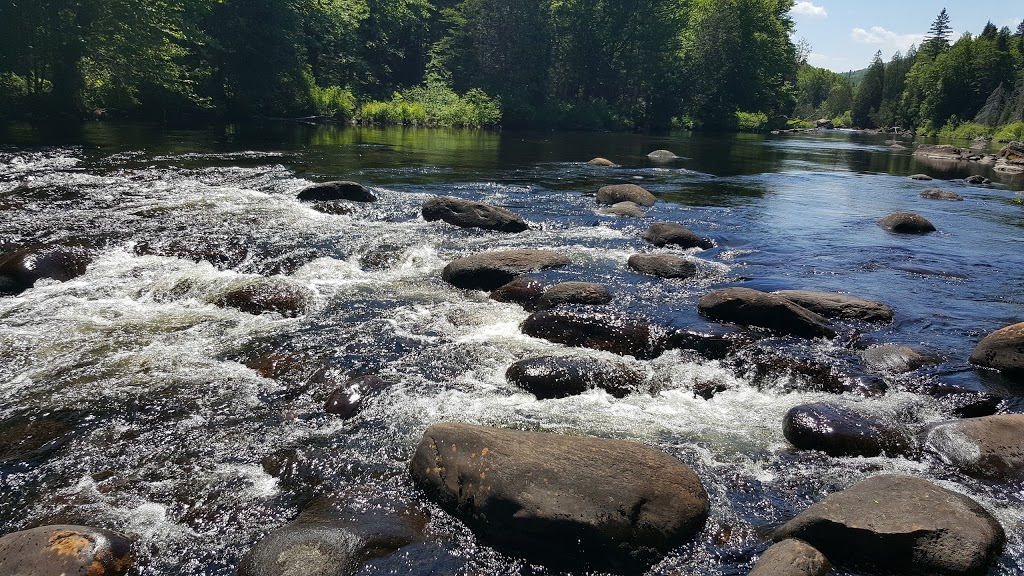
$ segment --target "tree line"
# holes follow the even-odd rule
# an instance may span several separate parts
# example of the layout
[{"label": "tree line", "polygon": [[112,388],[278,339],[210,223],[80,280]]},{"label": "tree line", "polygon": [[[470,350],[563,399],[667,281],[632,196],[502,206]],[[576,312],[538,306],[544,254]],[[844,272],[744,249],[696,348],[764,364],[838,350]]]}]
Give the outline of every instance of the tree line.
[{"label": "tree line", "polygon": [[883,62],[879,51],[855,87],[848,75],[834,73],[802,63],[798,72],[795,116],[807,119],[828,117],[837,125],[864,128],[904,128],[923,134],[963,138],[984,136],[1019,140],[1024,133],[1024,22],[1013,31],[1008,27],[998,28],[989,22],[978,36],[967,32],[954,42],[950,42],[951,28],[949,16],[944,8],[933,22],[920,48],[912,47],[906,54],[896,53],[889,62]]},{"label": "tree line", "polygon": [[321,116],[407,124],[544,126],[567,128],[663,129],[668,127],[733,128],[743,121],[763,124],[784,122],[796,104],[799,58],[791,39],[793,0],[7,0],[0,4],[0,118],[101,117],[172,122],[265,117]]}]

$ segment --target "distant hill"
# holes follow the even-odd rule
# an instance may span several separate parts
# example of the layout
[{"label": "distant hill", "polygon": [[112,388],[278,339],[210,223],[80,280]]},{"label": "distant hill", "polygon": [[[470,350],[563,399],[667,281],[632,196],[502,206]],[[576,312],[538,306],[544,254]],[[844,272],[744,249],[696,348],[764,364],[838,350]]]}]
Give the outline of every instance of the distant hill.
[{"label": "distant hill", "polygon": [[854,86],[858,85],[866,74],[868,68],[858,70],[841,73],[840,74],[848,78]]}]

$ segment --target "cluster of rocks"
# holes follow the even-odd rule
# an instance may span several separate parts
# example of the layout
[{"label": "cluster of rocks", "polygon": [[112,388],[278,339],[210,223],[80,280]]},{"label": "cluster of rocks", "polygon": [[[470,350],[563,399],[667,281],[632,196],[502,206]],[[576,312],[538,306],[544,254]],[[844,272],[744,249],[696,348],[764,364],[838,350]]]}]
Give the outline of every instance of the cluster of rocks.
[{"label": "cluster of rocks", "polygon": [[983,153],[973,149],[949,145],[935,145],[921,144],[914,152],[914,156],[921,159],[945,162],[969,162],[993,166],[994,171],[1010,174],[1017,174],[1024,173],[1024,144],[1017,142],[1010,142],[996,154]]}]

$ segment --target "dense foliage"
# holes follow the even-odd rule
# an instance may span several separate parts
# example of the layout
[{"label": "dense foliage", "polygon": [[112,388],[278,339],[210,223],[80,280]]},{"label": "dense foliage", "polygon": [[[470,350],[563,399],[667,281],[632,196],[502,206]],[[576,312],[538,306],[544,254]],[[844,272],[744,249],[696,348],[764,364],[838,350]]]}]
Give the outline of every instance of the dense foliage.
[{"label": "dense foliage", "polygon": [[580,128],[666,128],[672,121],[702,128],[734,128],[753,117],[776,123],[793,109],[798,60],[791,37],[793,0],[8,0],[0,3],[0,116],[38,118],[99,116],[172,121],[199,119],[318,115],[340,119],[452,125],[538,125]]},{"label": "dense foliage", "polygon": [[861,74],[855,88],[847,75],[840,75],[804,64],[798,71],[796,116],[807,118],[834,118],[836,124],[866,128],[896,128],[913,129],[921,133],[960,138],[994,136],[1001,139],[1020,132],[1019,123],[1024,122],[1024,22],[1014,32],[1004,26],[1001,30],[989,23],[979,35],[965,34],[950,44],[950,18],[944,9],[935,20],[919,50],[912,49],[905,55],[898,53],[886,64],[878,53],[869,67]]}]

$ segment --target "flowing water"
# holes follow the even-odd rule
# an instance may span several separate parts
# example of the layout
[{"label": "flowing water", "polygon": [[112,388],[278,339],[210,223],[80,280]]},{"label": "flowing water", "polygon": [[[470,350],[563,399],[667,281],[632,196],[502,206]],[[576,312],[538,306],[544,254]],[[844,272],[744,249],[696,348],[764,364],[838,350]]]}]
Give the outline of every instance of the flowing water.
[{"label": "flowing water", "polygon": [[[1024,412],[1023,387],[971,368],[966,359],[983,334],[1024,319],[1024,180],[992,173],[988,168],[920,164],[906,148],[891,149],[884,137],[853,134],[678,136],[466,132],[266,125],[183,132],[95,124],[68,134],[7,127],[0,136],[0,251],[49,242],[87,247],[95,258],[84,275],[66,282],[43,281],[18,296],[0,297],[0,438],[15,437],[32,421],[45,439],[0,456],[0,533],[55,522],[76,522],[118,529],[140,543],[140,574],[231,575],[250,546],[320,494],[370,493],[402,501],[422,500],[406,474],[410,456],[427,425],[446,420],[628,439],[654,445],[694,467],[713,500],[711,517],[702,535],[652,569],[652,575],[745,574],[775,527],[824,496],[880,471],[922,476],[978,500],[1004,524],[1010,540],[992,574],[1024,574],[1024,488],[970,479],[931,458],[838,458],[793,449],[782,436],[782,416],[798,403],[840,399],[913,427],[952,417],[942,403],[916,392],[922,384],[943,383],[999,395],[1001,412]],[[602,391],[542,402],[506,382],[503,372],[516,360],[549,353],[611,358],[609,353],[563,347],[525,336],[517,328],[529,312],[442,283],[439,271],[456,257],[486,249],[551,248],[572,258],[572,266],[545,274],[547,280],[601,281],[616,295],[608,307],[671,327],[713,329],[696,312],[696,299],[711,288],[740,285],[763,290],[800,289],[839,291],[887,302],[897,313],[891,326],[843,325],[835,342],[768,338],[762,348],[815,361],[889,392],[828,394],[788,374],[752,376],[732,365],[675,350],[643,363],[653,390],[616,399]],[[408,555],[364,568],[365,574],[547,574],[546,570],[494,552],[429,503],[419,502],[433,512],[430,530],[443,545],[426,560]],[[665,281],[637,275],[624,265],[630,254],[650,249],[638,236],[654,219],[680,222],[717,244],[699,256],[699,279]],[[419,206],[432,195],[460,196],[507,207],[528,219],[532,230],[513,235],[455,228],[419,218]],[[312,306],[298,318],[251,314],[213,304],[220,295],[261,275],[270,275],[305,294]],[[325,179],[356,179],[381,199],[344,215],[323,214],[294,199],[300,187]],[[944,359],[908,375],[864,374],[853,349],[876,343],[906,343]],[[661,198],[646,221],[598,215],[592,194],[601,184],[640,183]],[[349,421],[324,413],[323,402],[338,378],[375,373],[391,384]],[[939,230],[927,236],[892,236],[874,222],[897,209],[919,212]],[[917,197],[934,186],[959,193],[965,202],[938,202]],[[996,180],[990,187],[969,187],[960,180],[974,171]],[[644,154],[661,147],[682,158],[652,164]],[[706,401],[693,390],[710,382],[725,389]],[[583,164],[597,155],[622,165],[610,170]],[[941,180],[920,183],[906,176],[925,171]]]}]

